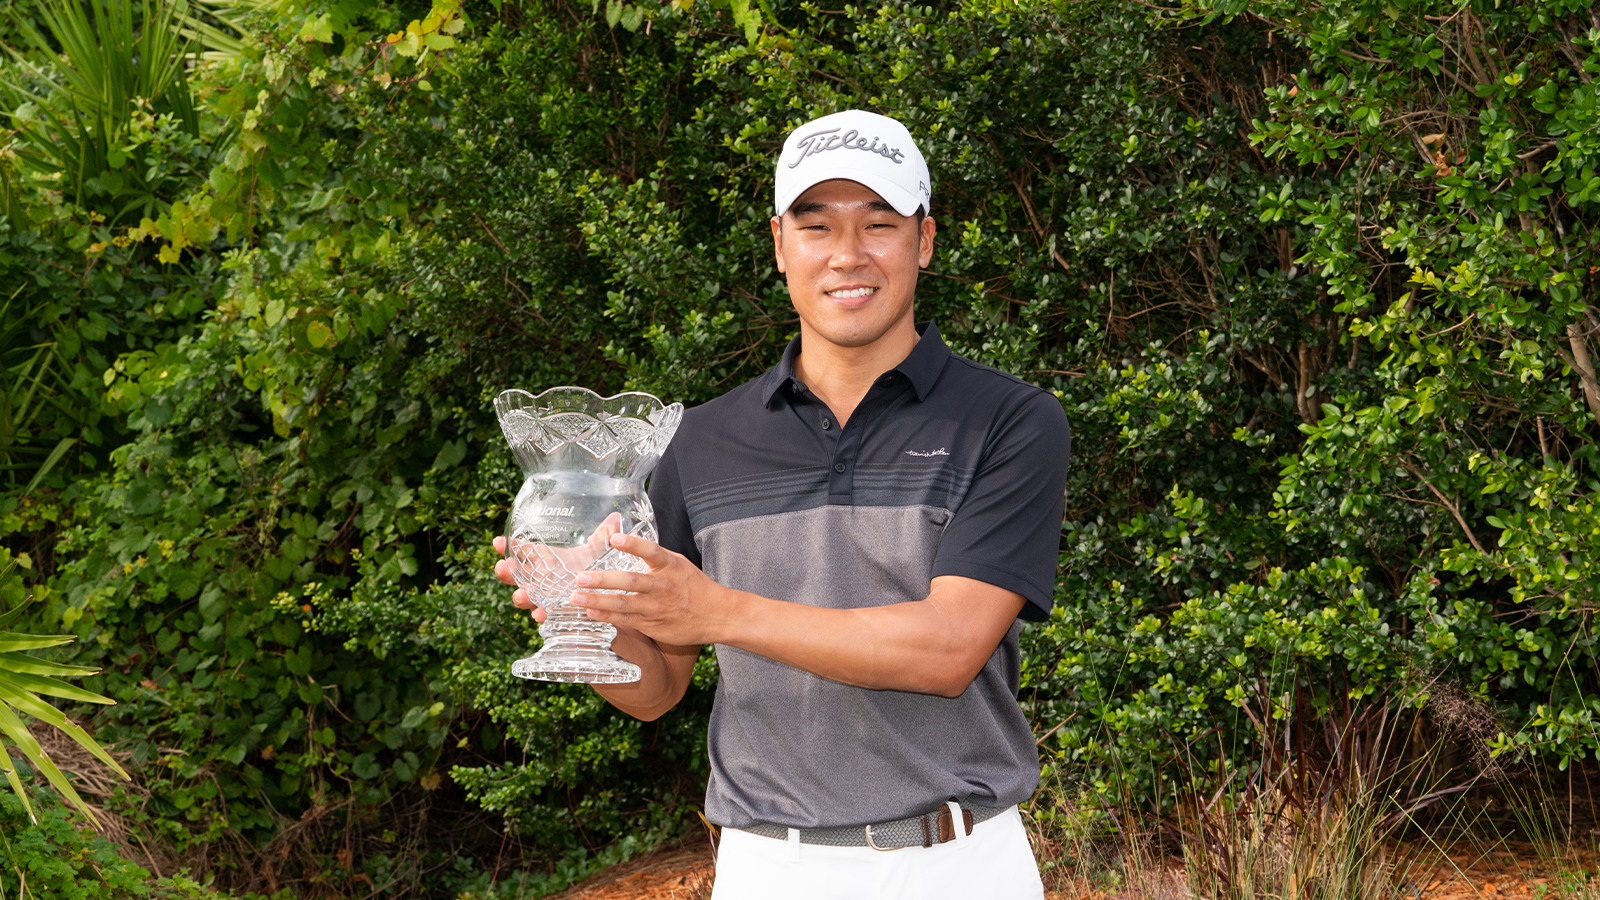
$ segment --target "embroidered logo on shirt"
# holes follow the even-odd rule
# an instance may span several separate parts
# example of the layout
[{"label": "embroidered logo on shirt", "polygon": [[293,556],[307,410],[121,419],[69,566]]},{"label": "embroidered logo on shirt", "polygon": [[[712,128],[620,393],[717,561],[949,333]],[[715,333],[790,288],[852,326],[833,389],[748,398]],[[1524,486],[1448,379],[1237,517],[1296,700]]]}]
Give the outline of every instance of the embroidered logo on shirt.
[{"label": "embroidered logo on shirt", "polygon": [[923,451],[909,450],[905,451],[907,455],[917,457],[925,457],[946,456],[950,455],[945,448],[929,451]]}]

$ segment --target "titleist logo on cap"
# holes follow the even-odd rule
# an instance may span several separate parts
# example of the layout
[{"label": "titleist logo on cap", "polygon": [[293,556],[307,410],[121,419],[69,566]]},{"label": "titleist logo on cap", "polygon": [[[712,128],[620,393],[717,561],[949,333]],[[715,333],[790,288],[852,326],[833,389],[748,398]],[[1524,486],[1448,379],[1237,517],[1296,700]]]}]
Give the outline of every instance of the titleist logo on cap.
[{"label": "titleist logo on cap", "polygon": [[787,168],[795,168],[808,157],[827,151],[842,149],[852,149],[877,154],[896,164],[901,164],[905,154],[901,149],[878,144],[879,138],[874,136],[870,141],[855,129],[849,129],[840,135],[840,127],[818,131],[796,139],[795,145],[800,154]]}]

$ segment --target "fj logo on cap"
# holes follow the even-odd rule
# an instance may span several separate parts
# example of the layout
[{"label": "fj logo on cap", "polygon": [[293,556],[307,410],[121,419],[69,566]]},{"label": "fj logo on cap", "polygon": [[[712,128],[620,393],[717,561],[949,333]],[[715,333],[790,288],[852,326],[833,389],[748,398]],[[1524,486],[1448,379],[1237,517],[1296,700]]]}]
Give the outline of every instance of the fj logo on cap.
[{"label": "fj logo on cap", "polygon": [[897,164],[901,164],[905,153],[900,149],[878,144],[879,138],[874,137],[870,140],[861,136],[855,128],[840,134],[841,129],[835,128],[816,132],[797,139],[795,145],[801,154],[788,167],[793,169],[808,157],[827,151],[841,149],[850,149],[879,154]]}]

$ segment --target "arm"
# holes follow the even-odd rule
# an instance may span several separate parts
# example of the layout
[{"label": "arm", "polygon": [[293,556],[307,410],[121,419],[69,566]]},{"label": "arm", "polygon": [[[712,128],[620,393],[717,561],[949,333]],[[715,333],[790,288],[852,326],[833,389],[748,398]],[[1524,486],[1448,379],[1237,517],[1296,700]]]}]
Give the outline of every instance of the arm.
[{"label": "arm", "polygon": [[[870,608],[830,609],[780,601],[718,585],[686,557],[640,539],[619,535],[608,537],[612,545],[645,561],[647,573],[584,573],[573,601],[596,619],[641,632],[663,645],[717,643],[742,649],[823,677],[864,688],[905,690],[954,697],[963,692],[980,671],[1030,599],[1032,615],[1042,618],[1049,610],[1059,548],[1064,485],[1070,449],[1070,431],[1061,403],[1041,390],[1013,394],[991,428],[978,477],[942,537],[926,599]],[[585,594],[583,588],[622,590],[633,594]],[[688,547],[693,543],[679,535],[673,546]]]},{"label": "arm", "polygon": [[[1022,595],[960,575],[934,577],[928,597],[920,601],[857,609],[828,609],[776,600],[721,586],[680,555],[636,537],[618,534],[611,538],[612,545],[644,560],[649,572],[586,572],[578,576],[579,587],[629,591],[627,595],[575,593],[572,600],[598,621],[609,622],[663,648],[717,643],[733,646],[827,678],[863,688],[904,690],[953,697],[962,693],[985,664],[1023,607]],[[682,677],[684,688],[693,665],[692,656]]]}]

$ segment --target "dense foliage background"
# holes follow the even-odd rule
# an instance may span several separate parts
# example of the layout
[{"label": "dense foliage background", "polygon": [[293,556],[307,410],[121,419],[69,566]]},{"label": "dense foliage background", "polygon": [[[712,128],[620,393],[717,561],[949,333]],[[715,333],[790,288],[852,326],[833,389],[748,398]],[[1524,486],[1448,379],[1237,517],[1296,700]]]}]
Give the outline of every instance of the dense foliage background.
[{"label": "dense foliage background", "polygon": [[[1420,707],[1471,767],[1524,754],[1565,763],[1600,752],[1594,635],[1600,394],[1595,375],[1600,16],[1582,1],[1372,0],[1327,5],[1243,0],[1182,5],[988,0],[825,9],[814,2],[455,2],[219,0],[0,0],[7,135],[0,170],[0,561],[21,565],[0,596],[34,631],[76,633],[71,660],[103,669],[84,685],[119,702],[84,722],[125,760],[135,781],[99,797],[126,855],[156,875],[184,868],[219,889],[315,896],[482,896],[555,890],[597,865],[693,827],[704,779],[703,730],[716,668],[707,654],[683,706],[655,724],[626,720],[581,687],[516,683],[507,664],[538,641],[490,575],[495,533],[517,479],[488,402],[501,388],[575,383],[699,403],[763,370],[797,327],[766,238],[772,158],[789,128],[824,111],[863,106],[903,119],[929,155],[940,238],[917,302],[958,351],[1054,390],[1077,433],[1055,616],[1025,632],[1024,702],[1049,761],[1086,792],[1160,810],[1206,759],[1252,760],[1252,717],[1317,718],[1359,703]],[[104,853],[62,826],[27,826],[2,807],[12,868]],[[60,879],[109,896],[119,889],[87,863]],[[159,891],[203,892],[169,877]]]}]

